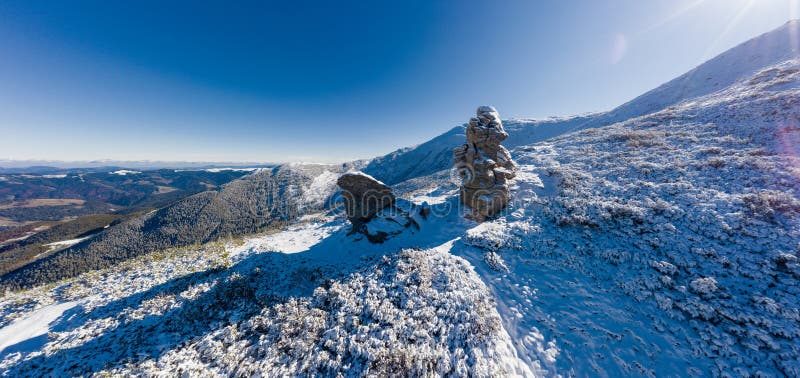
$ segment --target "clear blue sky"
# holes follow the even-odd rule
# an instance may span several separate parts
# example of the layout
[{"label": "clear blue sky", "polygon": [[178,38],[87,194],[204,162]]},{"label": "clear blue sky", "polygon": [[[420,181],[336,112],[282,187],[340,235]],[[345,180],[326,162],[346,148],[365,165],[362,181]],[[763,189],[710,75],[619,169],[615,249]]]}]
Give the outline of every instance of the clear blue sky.
[{"label": "clear blue sky", "polygon": [[611,109],[679,75],[719,53],[798,16],[798,0],[450,1],[290,1],[280,2],[128,1],[0,1],[0,159],[247,161],[335,161],[376,156],[403,146],[418,144],[468,120],[477,105],[494,104],[504,118],[564,115]]}]

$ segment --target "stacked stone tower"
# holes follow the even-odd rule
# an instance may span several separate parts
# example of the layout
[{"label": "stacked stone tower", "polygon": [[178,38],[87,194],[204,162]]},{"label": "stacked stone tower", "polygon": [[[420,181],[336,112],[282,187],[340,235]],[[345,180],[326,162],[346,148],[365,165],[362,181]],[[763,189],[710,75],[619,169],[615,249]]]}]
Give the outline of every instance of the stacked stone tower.
[{"label": "stacked stone tower", "polygon": [[472,209],[471,219],[481,222],[496,214],[508,205],[510,198],[508,180],[515,177],[516,167],[508,150],[499,144],[509,136],[504,130],[498,113],[494,107],[488,106],[482,106],[477,109],[476,117],[471,118],[466,130],[467,143],[454,149],[454,157],[455,165],[462,180],[461,195],[461,202]]}]

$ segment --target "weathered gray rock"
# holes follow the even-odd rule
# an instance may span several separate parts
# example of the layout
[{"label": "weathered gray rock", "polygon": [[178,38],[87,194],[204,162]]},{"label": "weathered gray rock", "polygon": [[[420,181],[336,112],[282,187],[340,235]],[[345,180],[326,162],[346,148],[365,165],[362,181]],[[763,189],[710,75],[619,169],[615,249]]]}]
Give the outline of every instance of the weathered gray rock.
[{"label": "weathered gray rock", "polygon": [[337,181],[338,186],[340,187],[348,218],[354,226],[356,228],[374,217],[380,210],[395,205],[396,199],[390,188],[381,182],[368,175],[361,172],[349,172],[341,176]]},{"label": "weathered gray rock", "polygon": [[349,233],[356,241],[365,238],[372,243],[382,243],[387,240],[403,233],[414,233],[420,229],[420,223],[426,220],[431,211],[430,206],[426,203],[420,206],[404,200],[397,200],[389,187],[368,175],[361,172],[351,172],[343,175],[336,181],[341,190],[348,218],[353,226]]},{"label": "weathered gray rock", "polygon": [[502,122],[495,108],[490,106],[482,106],[477,109],[477,116],[470,119],[466,131],[467,143],[454,149],[454,163],[462,180],[461,195],[461,202],[472,209],[471,218],[477,221],[482,221],[496,214],[507,206],[510,200],[508,181],[515,177],[516,167],[509,152],[500,143],[509,136],[503,129]]}]

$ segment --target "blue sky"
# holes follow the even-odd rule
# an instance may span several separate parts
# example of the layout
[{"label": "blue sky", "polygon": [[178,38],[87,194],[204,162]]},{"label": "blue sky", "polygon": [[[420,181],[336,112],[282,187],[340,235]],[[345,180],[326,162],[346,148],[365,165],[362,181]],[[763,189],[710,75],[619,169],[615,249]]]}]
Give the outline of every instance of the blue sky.
[{"label": "blue sky", "polygon": [[404,146],[420,143],[468,120],[479,104],[494,104],[504,118],[564,115],[611,109],[679,75],[719,53],[798,16],[798,0],[450,1],[328,1],[246,2],[82,1],[62,2],[0,1],[0,159],[244,161],[338,161],[376,156]]}]

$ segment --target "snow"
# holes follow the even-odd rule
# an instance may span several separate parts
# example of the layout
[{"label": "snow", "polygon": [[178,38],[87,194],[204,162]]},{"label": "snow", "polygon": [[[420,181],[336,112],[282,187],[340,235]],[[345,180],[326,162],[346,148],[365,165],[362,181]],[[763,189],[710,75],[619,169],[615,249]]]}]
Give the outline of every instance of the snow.
[{"label": "snow", "polygon": [[122,176],[130,175],[135,174],[139,174],[142,172],[138,171],[130,170],[126,170],[122,169],[124,170],[119,170],[111,172],[111,174],[114,174]]},{"label": "snow", "polygon": [[610,117],[619,121],[661,110],[667,107],[708,95],[749,78],[764,68],[800,57],[800,45],[797,37],[800,33],[800,21],[794,20],[777,29],[759,36],[731,49],[677,78],[623,105],[611,112]]},{"label": "snow", "polygon": [[717,282],[715,278],[711,277],[704,277],[695,279],[690,282],[690,286],[695,293],[702,295],[710,295],[718,289]]},{"label": "snow", "polygon": [[21,351],[33,349],[46,343],[39,338],[46,335],[51,330],[50,325],[66,311],[78,305],[79,301],[71,301],[46,306],[39,308],[24,318],[18,319],[12,323],[0,329],[0,359],[5,358],[7,355]]},{"label": "snow", "polygon": [[[311,299],[293,299],[280,307],[267,308],[240,325],[225,327],[151,362],[134,369],[121,368],[111,372],[115,374],[150,374],[160,371],[185,372],[194,375],[228,376],[234,372],[245,375],[262,374],[269,376],[304,375],[330,375],[347,365],[352,375],[431,374],[532,375],[531,370],[516,359],[509,337],[498,330],[499,317],[493,312],[486,288],[463,260],[453,258],[445,252],[429,251],[406,251],[395,257],[383,259],[366,270],[360,270],[341,281],[335,280],[327,288],[319,287],[314,290]],[[457,331],[467,326],[486,331],[471,338],[459,338]],[[480,308],[465,312],[469,303],[478,303]],[[439,277],[430,282],[422,277]]]},{"label": "snow", "polygon": [[377,182],[382,185],[386,185],[383,182],[368,174],[361,171],[357,171],[353,170],[355,171],[349,171],[342,175],[343,176],[360,176]]},{"label": "snow", "polygon": [[229,167],[225,168],[214,168],[204,169],[204,171],[214,173],[219,173],[224,171],[245,172],[253,172],[258,170],[260,168],[234,168]]},{"label": "snow", "polygon": [[43,245],[48,248],[48,252],[63,248],[65,248],[79,243],[90,238],[91,237],[82,237],[84,238],[79,238],[60,241],[55,242],[46,244]]},{"label": "snow", "polygon": [[47,175],[42,175],[43,178],[65,178],[68,176],[65,174],[51,174]]},{"label": "snow", "polygon": [[26,232],[25,235],[19,237],[8,239],[0,243],[1,244],[3,245],[8,244],[15,242],[24,240],[36,234],[36,232]]},{"label": "snow", "polygon": [[293,225],[280,232],[250,238],[246,238],[242,244],[237,246],[231,245],[228,249],[231,256],[235,259],[240,259],[253,253],[266,252],[278,252],[291,254],[306,251],[342,227],[341,222],[335,221],[331,218],[322,216],[317,216],[309,221],[297,225]]},{"label": "snow", "polygon": [[[516,200],[504,216],[466,231],[465,244],[480,250],[459,252],[475,265],[485,282],[492,282],[505,325],[523,356],[528,348],[540,350],[551,341],[558,351],[553,370],[578,375],[704,375],[734,372],[738,375],[798,375],[800,350],[794,341],[799,335],[797,241],[800,237],[800,209],[798,205],[797,156],[781,153],[784,140],[797,137],[797,131],[780,126],[798,124],[798,87],[784,84],[789,80],[797,83],[798,62],[793,60],[765,68],[723,90],[667,110],[608,127],[565,135],[512,151],[521,169],[514,195]],[[528,353],[532,360],[547,360],[541,353]],[[539,330],[538,336],[524,336],[533,330]]]},{"label": "snow", "polygon": [[414,372],[418,374],[499,375],[533,376],[544,374],[540,368],[522,362],[508,333],[503,328],[492,296],[469,262],[448,253],[457,240],[431,236],[446,229],[461,229],[468,224],[455,213],[450,222],[432,224],[420,249],[407,250],[399,247],[415,239],[411,235],[391,240],[382,246],[354,241],[341,226],[343,218],[315,217],[277,233],[259,236],[221,247],[211,247],[161,256],[156,253],[102,272],[89,273],[55,288],[41,288],[8,296],[0,302],[0,314],[20,316],[31,303],[58,303],[81,297],[82,306],[68,317],[52,322],[48,339],[35,348],[0,361],[0,370],[10,375],[41,375],[54,370],[72,374],[146,375],[169,372],[201,376],[229,376],[234,370],[248,376],[259,372],[266,375],[329,374],[344,369],[355,375],[382,375]]},{"label": "snow", "polygon": [[172,170],[177,173],[178,172],[194,172],[201,171],[213,173],[218,173],[228,171],[253,172],[256,172],[263,168],[254,168],[232,167],[219,167],[215,168],[194,168],[176,169]]},{"label": "snow", "polygon": [[320,207],[338,188],[336,182],[340,174],[326,170],[314,178],[309,185],[303,192],[303,200],[306,205],[313,207]]},{"label": "snow", "polygon": [[426,203],[429,204],[439,204],[443,203],[447,201],[448,197],[447,195],[441,195],[437,196],[417,196],[413,197],[415,203],[421,205]]}]

